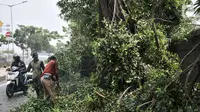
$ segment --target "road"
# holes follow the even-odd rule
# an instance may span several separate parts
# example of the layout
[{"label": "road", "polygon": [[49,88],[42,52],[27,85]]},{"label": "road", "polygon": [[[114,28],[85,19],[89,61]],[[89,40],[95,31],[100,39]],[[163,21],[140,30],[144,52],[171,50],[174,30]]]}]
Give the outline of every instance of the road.
[{"label": "road", "polygon": [[2,81],[1,83],[0,81],[0,112],[9,112],[10,109],[14,109],[14,107],[16,107],[23,103],[25,103],[28,99],[28,97],[23,95],[23,92],[19,92],[15,94],[12,98],[8,98],[6,95],[6,81]]},{"label": "road", "polygon": [[[6,85],[6,80],[2,81],[0,81],[0,112],[9,112],[10,109],[13,109],[21,104],[25,103],[28,99],[28,97],[23,95],[23,92],[19,92],[15,93],[13,97],[12,98],[8,98],[6,95],[6,89],[7,83]],[[32,94],[30,95],[34,97],[36,96],[35,92],[34,91],[33,93],[31,87],[28,91],[28,95]],[[0,70],[1,74],[0,72],[0,75],[6,74],[5,70]]]},{"label": "road", "polygon": [[[4,80],[5,81],[0,81],[0,112],[9,112],[10,109],[14,109],[14,108],[19,106],[21,104],[25,103],[28,99],[28,97],[23,95],[23,92],[21,92],[15,93],[15,94],[12,98],[8,98],[6,95],[6,81]],[[27,66],[28,64],[32,59],[30,56],[28,59],[27,57],[24,61]],[[36,97],[36,96],[35,92],[32,92],[29,88],[28,93],[30,94],[31,92],[31,96]],[[46,59],[47,59],[47,55],[43,60],[41,59],[43,62],[45,58]],[[4,74],[5,73],[0,73],[0,75]],[[1,72],[5,71],[3,70],[4,71],[0,71]]]}]

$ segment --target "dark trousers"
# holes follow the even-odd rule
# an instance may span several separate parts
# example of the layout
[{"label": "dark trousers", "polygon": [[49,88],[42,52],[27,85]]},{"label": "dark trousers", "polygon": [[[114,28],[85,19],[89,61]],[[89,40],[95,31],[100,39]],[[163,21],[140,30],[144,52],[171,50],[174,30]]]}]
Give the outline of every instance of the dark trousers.
[{"label": "dark trousers", "polygon": [[25,85],[24,84],[25,77],[24,77],[22,72],[20,72],[18,76],[19,82],[19,87],[20,85],[23,89]]},{"label": "dark trousers", "polygon": [[40,79],[40,77],[38,76],[34,78],[33,79],[33,88],[35,89],[37,96],[37,98],[41,98],[42,100],[43,96],[43,90],[42,85]]}]

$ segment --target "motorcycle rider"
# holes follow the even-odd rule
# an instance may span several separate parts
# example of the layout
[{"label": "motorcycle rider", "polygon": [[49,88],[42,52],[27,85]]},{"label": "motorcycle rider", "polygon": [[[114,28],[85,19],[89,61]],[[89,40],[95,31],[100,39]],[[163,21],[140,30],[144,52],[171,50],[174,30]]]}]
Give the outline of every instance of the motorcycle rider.
[{"label": "motorcycle rider", "polygon": [[[22,75],[25,73],[26,67],[25,63],[21,60],[20,61],[20,56],[18,55],[14,55],[13,58],[14,61],[12,62],[11,67],[11,71],[14,72],[19,71],[19,75],[17,76],[19,79],[19,86],[21,86],[24,91],[25,87],[24,82],[25,77]],[[19,68],[15,70],[12,69],[12,68],[14,66]]]}]

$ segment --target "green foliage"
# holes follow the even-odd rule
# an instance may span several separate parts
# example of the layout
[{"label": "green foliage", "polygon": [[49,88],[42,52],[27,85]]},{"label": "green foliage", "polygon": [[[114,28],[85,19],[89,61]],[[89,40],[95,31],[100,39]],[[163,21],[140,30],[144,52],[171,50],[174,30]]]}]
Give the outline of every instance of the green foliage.
[{"label": "green foliage", "polygon": [[169,35],[169,36],[171,40],[171,42],[175,42],[173,43],[179,42],[183,40],[185,40],[191,37],[192,30],[193,31],[194,31],[196,27],[193,25],[192,24],[192,20],[188,19],[185,19],[181,21],[181,23],[173,28],[172,29],[172,30]]},{"label": "green foliage", "polygon": [[6,40],[6,37],[4,35],[0,35],[0,42],[4,42],[5,44]]},{"label": "green foliage", "polygon": [[[180,41],[186,38],[190,34],[193,29],[190,19],[183,19],[181,9],[183,5],[187,4],[191,1],[189,0],[180,1],[182,0],[163,0],[159,1],[155,0],[148,0],[144,1],[138,0],[134,1],[128,0],[118,4],[122,10],[123,14],[126,16],[125,19],[132,18],[137,22],[137,30],[136,34],[130,33],[126,23],[119,21],[111,23],[108,21],[104,21],[104,26],[99,30],[97,19],[101,20],[102,14],[96,9],[100,8],[100,4],[95,0],[60,0],[57,5],[61,8],[61,16],[64,20],[68,20],[71,36],[70,42],[64,43],[60,43],[58,51],[56,54],[58,60],[60,72],[62,89],[61,93],[57,100],[58,102],[54,108],[48,107],[52,112],[62,111],[99,112],[166,112],[170,111],[173,112],[198,111],[199,98],[198,96],[200,88],[199,83],[196,84],[192,93],[191,102],[189,99],[184,87],[177,78],[181,71],[179,63],[179,59],[177,55],[170,52],[168,49],[170,43]],[[82,78],[76,73],[81,71],[81,59],[85,56],[94,56],[97,61],[97,67],[90,79]],[[32,105],[31,109],[38,109],[38,105],[45,108],[45,104],[41,101],[35,102],[33,99],[28,105]],[[22,107],[19,110],[29,106]]]},{"label": "green foliage", "polygon": [[[191,109],[192,105],[188,101],[183,89],[179,81],[175,81],[178,73],[181,72],[178,57],[167,50],[168,46],[171,41],[179,41],[185,38],[193,29],[190,21],[182,19],[182,6],[189,3],[189,0],[182,1],[178,0],[173,1],[169,0],[156,2],[155,0],[141,1],[123,1],[123,13],[126,17],[133,18],[137,23],[137,34],[132,34],[127,30],[127,26],[123,22],[114,24],[115,25],[105,22],[104,28],[99,31],[97,25],[97,20],[102,15],[98,15],[96,20],[97,9],[96,11],[94,7],[99,7],[97,1],[81,1],[75,0],[73,1],[61,0],[57,3],[61,9],[61,15],[65,20],[69,20],[72,36],[71,42],[65,47],[63,49],[62,53],[58,54],[60,57],[60,63],[62,66],[62,70],[70,71],[71,70],[78,67],[80,63],[80,59],[83,55],[90,54],[92,47],[92,52],[97,60],[97,71],[93,74],[91,78],[94,84],[99,86],[103,85],[104,89],[100,92],[106,93],[107,99],[97,99],[93,96],[91,96],[86,99],[79,99],[82,103],[75,103],[78,105],[73,105],[74,107],[79,106],[82,110],[79,111],[85,111],[89,108],[85,108],[88,103],[96,105],[101,104],[101,108],[96,107],[97,111],[153,111],[178,111]],[[134,87],[122,98],[121,103],[117,103],[120,96],[120,92],[125,90],[125,89],[130,86]],[[79,40],[90,40],[87,44],[88,47],[84,46],[80,47],[79,44],[83,45],[84,41]],[[77,53],[71,52],[82,49],[82,52]],[[156,37],[158,39],[159,49],[156,43]],[[89,52],[83,53],[84,50]],[[133,89],[137,89],[134,92]],[[77,96],[76,94],[73,99]],[[72,50],[72,45],[74,46]],[[69,66],[73,64],[74,66]],[[83,93],[87,91],[86,89]]]},{"label": "green foliage", "polygon": [[[182,17],[182,6],[191,2],[190,0],[158,0],[160,1],[154,0],[144,0],[142,1],[138,0],[134,1],[130,0],[127,0],[125,3],[129,9],[131,13],[135,19],[135,20],[146,19],[153,17],[157,18],[161,23],[166,23],[170,24],[167,21],[170,21],[176,23],[174,24],[178,24],[180,21]],[[166,21],[162,21],[165,20],[167,20]]]},{"label": "green foliage", "polygon": [[70,21],[69,25],[72,33],[72,36],[79,36],[81,35],[87,37],[85,38],[92,36],[97,28],[96,17],[98,13],[98,9],[95,7],[98,5],[96,0],[90,1],[92,0],[69,0],[71,1],[65,0],[59,0],[60,1],[56,4],[61,8],[61,12],[60,16],[65,20]]},{"label": "green foliage", "polygon": [[96,90],[96,87],[95,87],[90,83],[88,79],[86,79],[80,78],[80,75],[78,74],[73,74],[75,75],[71,75],[68,82],[65,82],[61,83],[61,86],[62,90],[60,96],[58,96],[56,100],[57,102],[53,109],[52,106],[49,102],[44,100],[31,98],[27,103],[20,106],[21,107],[16,108],[12,111],[11,112],[53,112],[72,112],[70,111],[85,112],[94,110],[100,105],[98,104],[99,103],[95,104],[96,100],[98,102],[98,98],[94,91]]},{"label": "green foliage", "polygon": [[[126,31],[125,27],[120,25],[112,27],[113,26],[108,25],[103,33],[103,37],[100,37],[93,43],[94,53],[98,60],[98,72],[94,75],[98,75],[97,82],[105,84],[106,87],[111,89],[118,90],[120,86],[124,87],[128,84],[132,84],[136,82],[138,83],[146,77],[150,72],[149,67],[153,67],[159,69],[167,70],[169,71],[179,69],[178,59],[165,49],[167,49],[168,41],[164,34],[162,28],[156,31],[159,39],[160,49],[158,50],[155,43],[154,34],[153,30],[151,30],[151,21],[148,22],[144,21],[138,21],[138,34],[133,35]],[[123,84],[118,82],[123,81]]]},{"label": "green foliage", "polygon": [[57,59],[58,57],[58,61],[60,72],[61,74],[66,75],[66,77],[70,74],[74,72],[76,73],[80,71],[81,57],[85,55],[90,55],[90,49],[92,49],[88,45],[90,41],[85,38],[81,36],[76,38],[75,38],[71,40],[71,42],[66,44],[62,44],[59,46],[60,48],[58,52],[56,54]]},{"label": "green foliage", "polygon": [[[73,72],[80,72],[82,65],[82,60],[84,56],[92,57],[92,48],[90,44],[93,38],[96,34],[96,30],[98,26],[95,18],[96,18],[98,11],[99,10],[95,7],[97,6],[97,2],[94,0],[95,1],[86,0],[82,0],[76,1],[78,0],[72,1],[65,0],[61,0],[56,4],[61,8],[61,12],[60,16],[65,20],[69,20],[69,27],[68,32],[72,33],[71,34],[71,38],[69,42],[65,45],[61,45],[61,48],[57,54],[57,58],[58,56],[60,59],[59,65],[60,63],[60,69],[66,75]],[[65,28],[64,31],[68,31]]]},{"label": "green foliage", "polygon": [[[97,65],[99,70],[98,74],[100,75],[98,80],[96,80],[101,82],[99,83],[104,83],[108,88],[111,87],[111,89],[118,89],[118,84],[120,80],[125,80],[125,82],[129,83],[138,79],[135,78],[142,78],[135,75],[137,74],[135,70],[140,69],[139,65],[142,64],[141,61],[138,51],[139,50],[137,44],[138,40],[132,35],[130,34],[126,31],[125,30],[123,26],[114,26],[118,28],[112,29],[115,28],[108,25],[107,27],[109,27],[102,33],[104,33],[103,37],[100,37],[96,39],[93,44],[94,52],[93,52],[98,61],[97,60],[98,65]],[[139,74],[137,75],[141,75],[143,74]],[[106,81],[104,82],[101,81]]]},{"label": "green foliage", "polygon": [[32,98],[25,104],[20,106],[21,107],[15,108],[16,109],[9,111],[12,112],[20,112],[18,111],[23,112],[48,112],[52,111],[52,107],[50,103],[44,100]]},{"label": "green foliage", "polygon": [[50,51],[52,52],[53,47],[51,46],[49,42],[52,40],[50,39],[55,39],[60,38],[59,34],[55,31],[50,32],[49,30],[45,29],[32,26],[29,26],[19,25],[19,29],[16,29],[15,34],[14,32],[14,37],[16,40],[15,42],[17,46],[21,47],[23,49],[31,48],[31,51],[34,52],[42,51],[42,50],[50,52]]}]

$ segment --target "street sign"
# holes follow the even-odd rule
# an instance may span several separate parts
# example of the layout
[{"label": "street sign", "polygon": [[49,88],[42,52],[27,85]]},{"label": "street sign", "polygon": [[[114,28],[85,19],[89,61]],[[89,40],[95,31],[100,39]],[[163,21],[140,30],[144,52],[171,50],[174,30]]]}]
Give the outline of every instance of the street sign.
[{"label": "street sign", "polygon": [[10,32],[6,32],[5,36],[6,34],[6,37],[10,37],[11,33],[10,35]]},{"label": "street sign", "polygon": [[9,23],[8,25],[7,23],[6,27],[10,27]]},{"label": "street sign", "polygon": [[1,20],[0,23],[0,27],[3,26],[3,22]]}]

